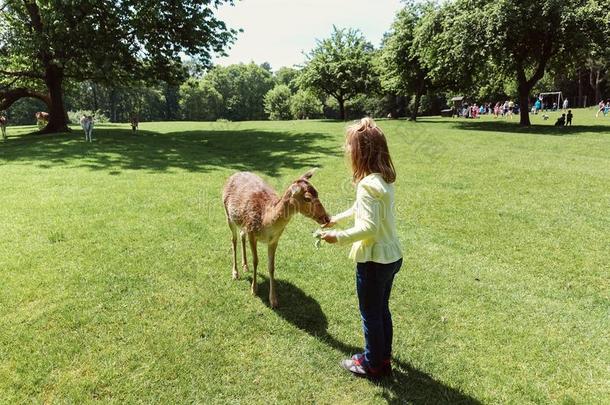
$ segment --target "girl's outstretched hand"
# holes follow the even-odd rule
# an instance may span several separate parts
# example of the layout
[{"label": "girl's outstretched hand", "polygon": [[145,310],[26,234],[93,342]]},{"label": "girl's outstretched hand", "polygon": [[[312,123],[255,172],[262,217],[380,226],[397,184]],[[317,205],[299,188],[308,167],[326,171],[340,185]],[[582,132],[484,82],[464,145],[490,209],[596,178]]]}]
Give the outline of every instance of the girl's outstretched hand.
[{"label": "girl's outstretched hand", "polygon": [[337,223],[333,221],[331,217],[331,220],[327,223],[321,226],[321,228],[326,229],[328,229],[334,227],[336,224]]},{"label": "girl's outstretched hand", "polygon": [[337,239],[336,234],[334,231],[329,231],[331,232],[323,232],[321,236],[321,240],[322,239],[328,243],[332,244],[337,243]]}]

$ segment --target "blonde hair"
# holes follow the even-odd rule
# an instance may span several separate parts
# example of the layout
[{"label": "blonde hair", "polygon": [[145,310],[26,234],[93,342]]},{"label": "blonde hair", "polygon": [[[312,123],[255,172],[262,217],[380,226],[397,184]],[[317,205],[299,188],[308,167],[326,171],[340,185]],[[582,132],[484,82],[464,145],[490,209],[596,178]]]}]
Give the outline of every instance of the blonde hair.
[{"label": "blonde hair", "polygon": [[387,183],[393,183],[396,179],[396,172],[389,151],[385,136],[372,118],[366,117],[347,127],[345,143],[345,152],[351,164],[352,172],[352,177],[355,184],[368,175],[374,173],[380,173]]}]

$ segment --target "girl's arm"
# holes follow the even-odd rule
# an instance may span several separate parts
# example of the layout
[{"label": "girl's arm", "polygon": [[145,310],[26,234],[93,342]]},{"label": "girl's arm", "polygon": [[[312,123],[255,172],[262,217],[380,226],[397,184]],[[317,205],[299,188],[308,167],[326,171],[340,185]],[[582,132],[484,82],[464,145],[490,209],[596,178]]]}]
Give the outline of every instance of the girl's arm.
[{"label": "girl's arm", "polygon": [[331,222],[333,223],[337,223],[354,216],[355,208],[355,202],[350,208],[343,212],[335,215],[331,217]]},{"label": "girl's arm", "polygon": [[356,203],[353,208],[357,213],[358,223],[352,228],[342,231],[337,231],[335,235],[339,244],[346,244],[372,237],[377,233],[378,226],[380,219],[380,200],[374,196],[375,192],[369,185],[359,184]]}]

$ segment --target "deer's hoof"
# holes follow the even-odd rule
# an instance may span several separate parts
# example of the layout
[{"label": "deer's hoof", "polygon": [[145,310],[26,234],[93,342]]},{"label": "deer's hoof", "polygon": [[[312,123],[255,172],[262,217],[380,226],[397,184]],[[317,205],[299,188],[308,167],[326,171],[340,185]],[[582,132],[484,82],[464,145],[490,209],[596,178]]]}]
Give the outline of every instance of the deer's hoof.
[{"label": "deer's hoof", "polygon": [[247,272],[249,271],[248,265],[247,264],[243,264],[245,265],[242,265],[242,271]]},{"label": "deer's hoof", "polygon": [[256,284],[253,284],[251,287],[251,293],[254,297],[255,295],[256,297],[257,293],[258,288]]},{"label": "deer's hoof", "polygon": [[270,298],[270,304],[271,308],[275,309],[279,307],[279,304],[277,298]]},{"label": "deer's hoof", "polygon": [[235,280],[239,279],[239,274],[235,269],[232,273],[232,279]]}]

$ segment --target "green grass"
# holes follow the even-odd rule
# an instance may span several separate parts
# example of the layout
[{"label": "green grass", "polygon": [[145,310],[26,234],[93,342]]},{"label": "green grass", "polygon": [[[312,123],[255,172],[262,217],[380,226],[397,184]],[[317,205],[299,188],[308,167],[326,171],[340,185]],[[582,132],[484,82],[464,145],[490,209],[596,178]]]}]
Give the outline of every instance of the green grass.
[{"label": "green grass", "polygon": [[[9,128],[10,140],[0,146],[0,403],[45,402],[276,403],[610,403],[609,363],[610,257],[610,118],[594,120],[592,111],[576,110],[575,122],[582,126],[560,129],[534,116],[535,128],[522,130],[514,123],[427,118],[418,122],[382,121],[398,171],[397,192],[398,226],[405,253],[404,265],[396,280],[391,303],[395,319],[395,378],[379,385],[350,377],[339,369],[338,362],[361,347],[362,339],[354,285],[354,271],[345,248],[324,246],[317,252],[310,233],[317,225],[298,216],[283,235],[276,260],[280,309],[269,309],[267,277],[261,278],[258,298],[249,294],[249,274],[238,281],[231,281],[229,232],[219,199],[224,179],[237,169],[261,173],[275,188],[283,188],[313,165],[322,168],[312,180],[330,212],[349,206],[354,196],[341,150],[343,122],[142,123],[140,135],[132,136],[125,125],[98,126],[93,144],[85,144],[80,132],[51,137],[25,134],[33,128]],[[261,247],[261,274],[266,275],[266,256]]]}]

